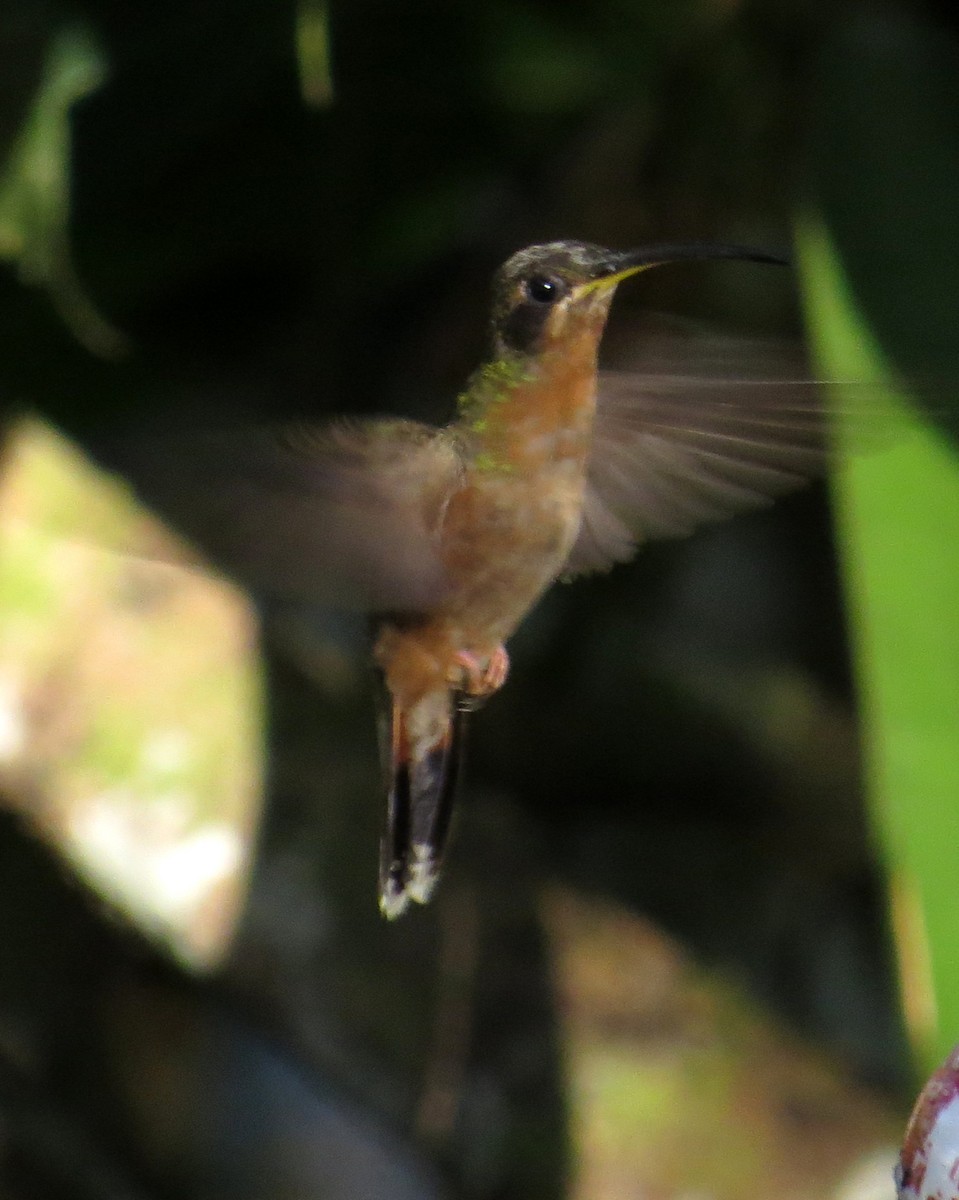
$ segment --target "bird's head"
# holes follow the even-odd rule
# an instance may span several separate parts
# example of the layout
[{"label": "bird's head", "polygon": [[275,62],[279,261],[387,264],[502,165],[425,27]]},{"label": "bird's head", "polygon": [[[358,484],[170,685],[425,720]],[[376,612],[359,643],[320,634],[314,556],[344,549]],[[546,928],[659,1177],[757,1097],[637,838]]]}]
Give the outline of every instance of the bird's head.
[{"label": "bird's head", "polygon": [[496,356],[536,357],[552,346],[562,347],[568,340],[589,337],[598,342],[615,289],[622,280],[651,267],[685,260],[731,259],[787,265],[787,260],[764,251],[744,246],[716,243],[658,244],[622,252],[583,242],[561,241],[528,247],[514,254],[498,271],[494,280],[493,339]]}]

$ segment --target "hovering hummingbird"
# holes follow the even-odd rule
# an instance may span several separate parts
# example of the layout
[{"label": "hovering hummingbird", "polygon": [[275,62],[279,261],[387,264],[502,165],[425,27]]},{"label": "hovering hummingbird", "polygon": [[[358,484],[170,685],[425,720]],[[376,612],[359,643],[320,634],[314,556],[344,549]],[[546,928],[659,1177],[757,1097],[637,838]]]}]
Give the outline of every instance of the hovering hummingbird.
[{"label": "hovering hummingbird", "polygon": [[372,613],[372,654],[384,685],[383,753],[388,784],[388,825],[381,847],[380,908],[390,919],[430,898],[439,877],[453,808],[467,713],[503,686],[510,667],[505,643],[551,583],[626,562],[646,539],[684,535],[700,524],[760,505],[806,481],[823,463],[823,417],[810,381],[599,372],[597,354],[614,291],[623,280],[653,266],[685,260],[734,259],[783,265],[782,258],[746,247],[720,244],[657,245],[624,253],[568,240],[527,248],[513,255],[494,277],[491,359],[468,380],[452,423],[439,428],[406,420],[378,419],[287,430],[269,443],[215,439],[205,460],[194,437],[191,461],[206,463],[190,485],[184,456],[160,488],[134,474],[147,499],[174,500],[179,523],[234,574],[257,587],[313,602],[330,600]]}]

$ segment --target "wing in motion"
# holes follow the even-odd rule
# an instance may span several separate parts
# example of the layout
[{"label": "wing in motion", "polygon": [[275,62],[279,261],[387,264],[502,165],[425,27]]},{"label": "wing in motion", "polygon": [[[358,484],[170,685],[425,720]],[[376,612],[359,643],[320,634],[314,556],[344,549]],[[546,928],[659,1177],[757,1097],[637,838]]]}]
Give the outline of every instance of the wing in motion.
[{"label": "wing in motion", "polygon": [[758,344],[706,339],[700,343],[676,338],[671,345],[658,342],[648,364],[654,371],[600,373],[597,409],[580,532],[567,563],[565,577],[606,569],[631,558],[644,540],[684,536],[702,524],[765,505],[825,470],[828,461],[827,414],[823,406],[822,385],[805,377],[798,362]]},{"label": "wing in motion", "polygon": [[259,593],[368,611],[418,611],[432,606],[446,586],[434,541],[447,498],[459,479],[462,465],[454,441],[433,428],[410,421],[385,420],[311,428],[254,427],[228,430],[187,430],[113,441],[98,449],[109,467],[124,472],[144,499],[226,570]]}]

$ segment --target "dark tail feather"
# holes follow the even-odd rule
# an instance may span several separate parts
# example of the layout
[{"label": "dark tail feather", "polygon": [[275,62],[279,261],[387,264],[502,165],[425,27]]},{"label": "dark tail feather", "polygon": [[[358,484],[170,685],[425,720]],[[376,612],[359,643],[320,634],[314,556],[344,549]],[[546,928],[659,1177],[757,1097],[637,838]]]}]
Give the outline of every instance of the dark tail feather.
[{"label": "dark tail feather", "polygon": [[389,783],[387,828],[381,844],[380,889],[380,909],[391,920],[403,913],[411,901],[422,904],[428,902],[439,878],[450,827],[463,755],[467,714],[457,693],[450,691],[448,721],[444,735],[422,753],[414,754],[408,728],[408,715],[391,696],[385,695],[386,704],[383,755]]}]

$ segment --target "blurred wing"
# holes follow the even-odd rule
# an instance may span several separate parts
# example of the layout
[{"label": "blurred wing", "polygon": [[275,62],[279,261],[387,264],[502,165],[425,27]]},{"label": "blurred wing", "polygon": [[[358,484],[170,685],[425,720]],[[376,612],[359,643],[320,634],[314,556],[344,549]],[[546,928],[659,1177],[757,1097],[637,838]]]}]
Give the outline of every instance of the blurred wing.
[{"label": "blurred wing", "polygon": [[821,385],[805,377],[800,360],[780,347],[713,339],[658,341],[647,359],[647,371],[601,372],[594,433],[580,532],[565,569],[566,576],[604,570],[631,557],[646,539],[684,536],[703,524],[768,504],[824,470],[828,462],[827,423]]},{"label": "blurred wing", "polygon": [[184,534],[225,571],[261,594],[372,611],[414,611],[431,608],[446,586],[433,539],[447,498],[462,470],[455,445],[436,430],[413,422],[384,420],[310,428],[250,428],[212,431],[188,430],[116,440],[96,448],[108,466],[125,474],[146,503]]}]

